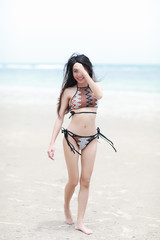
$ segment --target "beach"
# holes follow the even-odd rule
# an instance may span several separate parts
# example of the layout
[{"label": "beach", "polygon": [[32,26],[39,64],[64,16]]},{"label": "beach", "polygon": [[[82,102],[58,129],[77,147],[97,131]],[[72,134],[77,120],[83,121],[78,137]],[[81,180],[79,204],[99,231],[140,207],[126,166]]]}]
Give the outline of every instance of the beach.
[{"label": "beach", "polygon": [[[86,224],[95,230],[90,239],[153,239],[158,240],[160,236],[160,209],[159,205],[160,185],[160,181],[158,176],[160,168],[159,158],[160,158],[159,126],[160,114],[151,108],[149,113],[142,108],[136,115],[133,108],[133,116],[131,116],[132,111],[128,112],[128,116],[123,115],[115,111],[115,105],[120,103],[117,96],[110,94],[101,101],[108,102],[108,110],[109,114],[105,114],[101,105],[97,122],[103,133],[114,142],[118,152],[116,154],[109,145],[101,139],[99,140],[98,149],[94,171],[91,184],[90,196],[85,219]],[[84,238],[82,233],[74,230],[74,226],[68,226],[64,223],[63,204],[63,192],[65,184],[67,180],[67,175],[62,148],[62,134],[58,136],[56,147],[55,161],[51,161],[47,156],[47,149],[51,136],[53,124],[56,117],[56,103],[50,92],[51,104],[25,103],[17,102],[18,94],[14,91],[8,94],[13,101],[4,103],[4,95],[1,107],[1,218],[0,222],[1,234],[1,239],[80,239]],[[72,201],[73,216],[76,217],[77,205],[77,188]],[[159,101],[160,99],[151,97],[148,101],[151,103]],[[126,100],[119,97],[124,104]],[[112,105],[113,114],[109,109]],[[65,124],[67,125],[68,118],[66,115],[66,120]],[[133,102],[132,97],[128,101]]]},{"label": "beach", "polygon": [[[99,139],[97,155],[91,182],[90,195],[84,221],[89,228],[93,229],[93,234],[88,236],[74,229],[74,225],[70,226],[64,223],[63,201],[64,189],[67,179],[67,172],[63,152],[62,143],[63,135],[59,134],[56,144],[55,160],[48,159],[47,152],[50,141],[54,122],[56,118],[56,107],[59,89],[53,89],[10,87],[2,86],[0,92],[0,142],[1,146],[0,150],[1,162],[0,168],[1,188],[0,204],[1,208],[0,221],[1,240],[21,239],[26,240],[65,240],[96,239],[122,240],[126,239],[145,240],[160,240],[160,181],[159,177],[160,167],[160,97],[159,93],[124,92],[104,91],[104,95],[99,104],[97,119],[97,124],[100,128],[102,133],[114,142],[117,152],[116,154],[109,144],[102,139]],[[78,184],[71,203],[71,208],[74,219],[76,221]],[[63,126],[67,126],[69,120],[67,114]]]}]

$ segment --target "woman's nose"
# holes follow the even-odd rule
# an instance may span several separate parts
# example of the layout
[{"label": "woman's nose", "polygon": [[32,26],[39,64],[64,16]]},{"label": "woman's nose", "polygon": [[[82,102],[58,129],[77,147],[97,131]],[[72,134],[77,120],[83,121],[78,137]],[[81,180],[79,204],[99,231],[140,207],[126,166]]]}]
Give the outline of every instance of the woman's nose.
[{"label": "woman's nose", "polygon": [[77,73],[78,77],[80,77],[82,76],[81,72],[78,71],[78,75]]}]

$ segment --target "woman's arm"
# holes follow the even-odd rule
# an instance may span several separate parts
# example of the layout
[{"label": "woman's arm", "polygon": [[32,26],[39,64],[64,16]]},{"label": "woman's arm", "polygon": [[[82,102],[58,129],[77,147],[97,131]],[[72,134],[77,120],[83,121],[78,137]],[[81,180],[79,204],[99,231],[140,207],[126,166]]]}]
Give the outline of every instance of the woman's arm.
[{"label": "woman's arm", "polygon": [[55,122],[54,126],[51,140],[50,145],[51,146],[53,146],[55,142],[60,130],[63,123],[64,117],[65,116],[58,116]]},{"label": "woman's arm", "polygon": [[89,85],[89,86],[94,94],[95,96],[98,100],[102,98],[103,94],[102,95],[102,90],[100,84],[96,82],[95,83],[86,71],[86,74],[84,76]]},{"label": "woman's arm", "polygon": [[75,63],[74,67],[78,69],[76,70],[79,70],[82,74],[89,85],[89,86],[97,99],[101,99],[102,97],[103,96],[101,87],[99,83],[94,82],[92,78],[91,78],[86,70],[83,66],[83,65],[79,63]]},{"label": "woman's arm", "polygon": [[63,123],[64,119],[65,111],[67,107],[69,102],[69,98],[68,89],[65,89],[65,90],[62,96],[61,104],[59,114],[55,122],[54,126],[51,140],[50,145],[48,149],[48,155],[53,161],[54,159],[54,155],[55,149],[54,145],[57,137],[59,133]]}]

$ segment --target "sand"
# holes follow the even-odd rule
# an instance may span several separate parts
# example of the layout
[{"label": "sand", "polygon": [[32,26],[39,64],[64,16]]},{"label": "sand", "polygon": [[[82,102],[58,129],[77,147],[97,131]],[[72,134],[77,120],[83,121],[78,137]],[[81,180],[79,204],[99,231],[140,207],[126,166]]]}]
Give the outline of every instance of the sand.
[{"label": "sand", "polygon": [[[142,240],[160,240],[160,181],[159,177],[160,169],[160,107],[160,96],[149,94],[128,94],[106,93],[101,101],[97,118],[97,125],[106,136],[114,142],[118,152],[116,153],[104,140],[100,139],[93,176],[92,177],[89,200],[84,221],[88,227],[93,229],[94,233],[90,237],[74,229],[74,226],[69,226],[64,223],[63,202],[64,187],[67,180],[67,175],[62,146],[62,133],[58,136],[56,146],[55,161],[50,160],[47,156],[47,151],[51,136],[54,122],[56,117],[56,99],[53,92],[43,92],[27,90],[23,91],[2,89],[0,96],[0,176],[1,180],[0,199],[0,240],[13,240],[17,239],[26,240],[74,240],[87,239],[98,240],[102,239],[117,240],[131,239]],[[72,200],[71,206],[74,219],[76,219],[78,186]],[[68,125],[68,115],[63,125]]]}]

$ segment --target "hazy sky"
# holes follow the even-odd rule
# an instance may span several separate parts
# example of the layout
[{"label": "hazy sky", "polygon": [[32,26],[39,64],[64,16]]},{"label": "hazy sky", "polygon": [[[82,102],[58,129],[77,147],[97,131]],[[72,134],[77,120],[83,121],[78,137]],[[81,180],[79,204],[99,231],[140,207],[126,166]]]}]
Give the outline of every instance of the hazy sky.
[{"label": "hazy sky", "polygon": [[93,63],[138,63],[143,64],[148,63],[155,64],[160,64],[160,0],[67,0],[0,0],[0,62],[27,63],[46,63],[65,62],[68,58],[74,52],[84,53],[91,59]]}]

